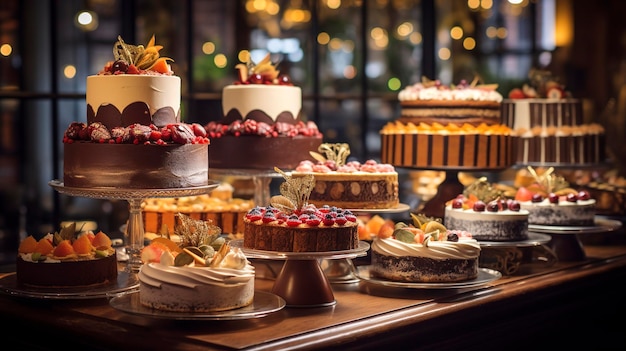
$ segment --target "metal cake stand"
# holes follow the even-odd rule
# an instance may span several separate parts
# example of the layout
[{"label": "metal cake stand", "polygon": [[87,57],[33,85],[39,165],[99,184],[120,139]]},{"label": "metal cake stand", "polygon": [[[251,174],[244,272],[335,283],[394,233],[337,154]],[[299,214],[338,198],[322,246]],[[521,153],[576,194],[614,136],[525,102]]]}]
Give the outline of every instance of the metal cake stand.
[{"label": "metal cake stand", "polygon": [[69,187],[59,180],[52,180],[48,184],[58,192],[66,195],[83,197],[97,199],[109,199],[126,200],[129,204],[129,217],[127,231],[126,250],[129,255],[129,259],[127,267],[127,272],[138,272],[142,264],[141,257],[141,251],[144,245],[144,229],[141,204],[145,198],[165,197],[174,197],[195,196],[209,193],[219,186],[219,182],[210,180],[207,185],[195,187],[164,189],[144,189],[107,187],[85,188]]}]

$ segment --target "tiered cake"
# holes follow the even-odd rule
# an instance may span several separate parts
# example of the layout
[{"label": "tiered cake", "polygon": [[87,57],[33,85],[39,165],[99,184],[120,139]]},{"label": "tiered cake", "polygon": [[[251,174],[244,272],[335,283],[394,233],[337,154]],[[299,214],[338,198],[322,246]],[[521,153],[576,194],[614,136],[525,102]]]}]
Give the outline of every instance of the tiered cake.
[{"label": "tiered cake", "polygon": [[531,82],[520,88],[513,89],[509,94],[509,99],[505,99],[502,104],[502,122],[514,130],[516,135],[515,154],[516,163],[524,165],[534,164],[538,165],[559,164],[598,164],[604,162],[606,157],[605,152],[606,143],[604,128],[596,123],[585,123],[583,116],[583,105],[582,100],[572,98],[562,85],[557,82],[546,72],[533,70],[530,74]]},{"label": "tiered cake", "polygon": [[64,155],[63,178],[65,186],[85,188],[104,187],[131,188],[180,188],[208,185],[208,148],[209,140],[206,136],[206,131],[201,125],[181,123],[179,117],[181,88],[179,77],[174,76],[168,63],[169,58],[158,56],[161,46],[155,45],[154,36],[146,47],[127,44],[119,36],[114,48],[115,60],[107,63],[103,70],[96,75],[87,78],[87,123],[73,122],[64,133]]},{"label": "tiered cake", "polygon": [[322,134],[314,122],[304,120],[301,113],[302,107],[302,93],[300,88],[293,85],[288,76],[279,74],[268,54],[261,62],[255,64],[251,61],[237,65],[239,72],[239,80],[223,88],[222,105],[224,116],[219,122],[211,122],[204,126],[211,140],[210,166],[214,168],[247,169],[256,169],[271,170],[275,167],[286,169],[294,169],[302,159],[310,158],[309,151],[316,151],[322,141]]}]

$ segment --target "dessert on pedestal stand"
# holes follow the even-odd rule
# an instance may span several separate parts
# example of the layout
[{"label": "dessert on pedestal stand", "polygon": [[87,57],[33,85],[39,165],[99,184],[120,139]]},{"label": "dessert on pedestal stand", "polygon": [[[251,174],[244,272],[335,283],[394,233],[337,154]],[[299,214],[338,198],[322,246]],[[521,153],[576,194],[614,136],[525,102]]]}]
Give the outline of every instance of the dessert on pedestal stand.
[{"label": "dessert on pedestal stand", "polygon": [[219,183],[211,180],[207,185],[203,186],[184,188],[158,189],[106,188],[86,188],[66,187],[62,181],[58,180],[52,180],[48,184],[60,193],[72,196],[78,196],[97,199],[115,199],[128,201],[129,205],[129,218],[127,230],[127,237],[125,242],[129,259],[126,270],[131,273],[137,273],[142,264],[140,254],[144,244],[144,229],[141,206],[142,201],[146,198],[159,197],[172,197],[195,196],[209,193],[219,185]]},{"label": "dessert on pedestal stand", "polygon": [[243,240],[232,240],[231,245],[242,249],[246,257],[273,260],[285,260],[284,264],[273,285],[272,292],[286,300],[286,307],[315,307],[332,306],[336,303],[330,282],[324,273],[318,260],[346,259],[364,256],[369,248],[369,243],[360,241],[358,248],[351,250],[320,252],[281,252],[247,249],[243,247]]},{"label": "dessert on pedestal stand", "polygon": [[273,178],[278,178],[282,176],[273,170],[245,169],[209,169],[209,175],[221,176],[230,176],[238,178],[252,179],[254,186],[254,199],[255,205],[265,204],[269,203],[271,197],[270,184]]}]

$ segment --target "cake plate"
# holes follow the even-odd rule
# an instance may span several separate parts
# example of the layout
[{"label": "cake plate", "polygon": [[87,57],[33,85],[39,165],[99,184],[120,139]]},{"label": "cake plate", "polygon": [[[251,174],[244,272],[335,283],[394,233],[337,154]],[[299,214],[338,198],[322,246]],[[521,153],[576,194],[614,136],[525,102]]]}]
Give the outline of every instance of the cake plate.
[{"label": "cake plate", "polygon": [[209,168],[209,175],[225,176],[229,176],[248,179],[252,179],[254,186],[254,201],[256,205],[265,204],[269,204],[271,196],[270,187],[272,179],[282,177],[282,175],[273,170],[249,169],[221,169]]},{"label": "cake plate", "polygon": [[529,231],[534,232],[547,234],[551,235],[550,245],[559,260],[564,261],[580,261],[586,259],[586,255],[581,241],[579,235],[588,234],[598,234],[616,231],[622,227],[622,222],[618,220],[600,218],[596,217],[595,222],[593,226],[557,226],[535,225],[529,225]]},{"label": "cake plate", "polygon": [[142,201],[146,198],[163,197],[174,197],[195,196],[209,193],[220,185],[218,181],[209,180],[207,185],[194,187],[182,188],[160,189],[148,189],[126,188],[104,187],[82,188],[72,187],[65,186],[63,182],[59,180],[52,180],[48,184],[60,193],[72,196],[77,196],[98,199],[115,199],[128,201],[129,205],[129,217],[127,229],[127,233],[126,248],[129,258],[126,270],[133,273],[138,272],[142,264],[141,257],[141,251],[144,246],[144,229],[141,206]]},{"label": "cake plate", "polygon": [[[479,259],[479,266],[492,269],[499,271],[505,275],[512,275],[520,270],[523,263],[538,263],[550,265],[556,263],[557,257],[553,250],[547,245],[551,239],[549,235],[530,232],[526,240],[514,241],[478,241],[481,247],[481,251]],[[543,254],[535,255],[535,248],[543,248]]]},{"label": "cake plate", "polygon": [[336,301],[330,284],[319,264],[320,259],[333,259],[352,258],[365,255],[369,247],[368,243],[360,241],[358,248],[350,250],[319,252],[282,252],[248,249],[243,247],[243,239],[230,240],[231,246],[240,248],[248,258],[254,258],[276,260],[285,260],[283,266],[274,283],[272,293],[282,297],[286,302],[286,307],[322,307],[335,305]]}]

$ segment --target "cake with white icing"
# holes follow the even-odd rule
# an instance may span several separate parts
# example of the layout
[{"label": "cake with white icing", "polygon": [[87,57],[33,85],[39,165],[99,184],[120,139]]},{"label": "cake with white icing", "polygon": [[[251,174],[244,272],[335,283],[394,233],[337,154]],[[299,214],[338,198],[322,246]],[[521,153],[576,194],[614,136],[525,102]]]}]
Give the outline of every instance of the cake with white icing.
[{"label": "cake with white icing", "polygon": [[182,243],[176,243],[165,238],[155,239],[142,250],[142,265],[138,274],[139,282],[139,300],[143,306],[166,311],[198,313],[231,310],[250,305],[254,298],[254,284],[255,270],[239,248],[233,248],[220,235],[220,229],[209,222],[193,220],[183,215],[181,219],[183,223],[177,234],[182,238]]},{"label": "cake with white icing", "polygon": [[239,79],[232,84],[225,86],[222,93],[222,103],[223,117],[218,121],[210,122],[204,127],[212,141],[211,145],[210,164],[212,168],[247,169],[259,169],[272,170],[274,166],[284,169],[294,169],[302,159],[312,159],[308,153],[317,149],[322,142],[322,134],[313,121],[307,121],[302,114],[302,92],[300,87],[295,86],[287,75],[281,73],[270,60],[269,54],[257,64],[249,60],[236,66],[239,73]]},{"label": "cake with white icing", "polygon": [[424,223],[416,225],[416,216],[412,215],[414,219],[414,224],[397,223],[392,235],[388,237],[376,237],[371,246],[371,263],[370,274],[374,277],[392,281],[414,283],[443,283],[464,281],[475,279],[478,275],[478,261],[481,249],[479,244],[468,231],[454,230],[449,230],[438,221],[432,224]]},{"label": "cake with white icing", "polygon": [[529,212],[521,208],[520,203],[512,199],[507,199],[483,177],[479,179],[464,189],[464,192],[446,203],[444,219],[444,223],[449,229],[470,231],[475,239],[481,241],[520,241],[528,239]]}]

